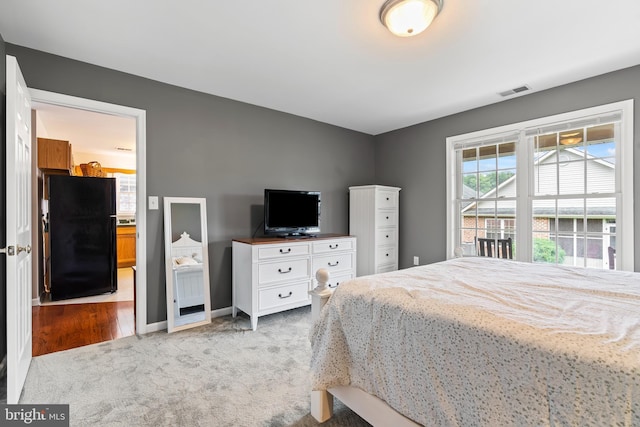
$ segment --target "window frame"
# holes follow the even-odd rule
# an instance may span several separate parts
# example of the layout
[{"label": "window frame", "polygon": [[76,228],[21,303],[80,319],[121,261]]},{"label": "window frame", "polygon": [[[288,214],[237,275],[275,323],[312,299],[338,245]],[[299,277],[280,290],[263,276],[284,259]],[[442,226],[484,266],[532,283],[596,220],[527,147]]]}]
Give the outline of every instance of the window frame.
[{"label": "window frame", "polygon": [[[114,172],[110,175],[116,179],[116,211],[117,215],[124,216],[135,216],[137,211],[137,201],[136,197],[137,193],[137,176],[135,173],[123,172]],[[133,195],[134,208],[132,211],[124,210],[120,210],[121,202],[121,198],[122,194]],[[127,178],[127,180],[133,179],[135,184],[135,191],[127,191],[125,192],[121,191],[121,178]],[[127,185],[131,190],[131,183],[127,181]]]},{"label": "window frame", "polygon": [[534,150],[532,145],[527,143],[529,136],[527,131],[537,127],[543,128],[566,122],[578,121],[587,117],[600,116],[616,113],[621,114],[620,129],[620,140],[616,147],[615,190],[617,211],[616,216],[616,244],[618,249],[617,270],[634,271],[634,226],[633,203],[633,99],[613,103],[564,113],[454,136],[446,137],[446,157],[447,230],[446,253],[447,259],[455,257],[457,244],[460,240],[460,213],[456,206],[456,191],[459,181],[456,151],[461,144],[469,147],[495,141],[507,135],[518,135],[516,143],[516,217],[516,243],[518,250],[515,259],[521,261],[532,262],[533,217],[534,169],[533,164]]}]

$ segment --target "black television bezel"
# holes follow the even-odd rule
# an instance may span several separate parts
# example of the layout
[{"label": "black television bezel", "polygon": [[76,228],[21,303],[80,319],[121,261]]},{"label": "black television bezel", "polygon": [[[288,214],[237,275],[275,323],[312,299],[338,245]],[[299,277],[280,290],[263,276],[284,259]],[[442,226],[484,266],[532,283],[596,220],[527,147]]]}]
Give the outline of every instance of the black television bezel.
[{"label": "black television bezel", "polygon": [[[321,191],[292,190],[264,189],[264,234],[267,236],[272,236],[277,235],[282,237],[295,236],[312,236],[320,233],[321,225]],[[317,196],[317,216],[318,214],[317,226],[313,225],[299,227],[295,226],[285,226],[275,227],[269,225],[269,208],[271,204],[270,195],[275,193],[282,194],[294,194],[313,195]]]}]

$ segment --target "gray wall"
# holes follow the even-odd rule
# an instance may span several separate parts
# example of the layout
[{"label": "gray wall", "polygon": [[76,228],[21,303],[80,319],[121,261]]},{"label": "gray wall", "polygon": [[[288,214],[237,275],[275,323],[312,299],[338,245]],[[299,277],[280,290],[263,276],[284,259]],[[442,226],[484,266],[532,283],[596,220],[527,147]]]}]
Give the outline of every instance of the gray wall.
[{"label": "gray wall", "polygon": [[[627,69],[420,124],[374,137],[287,114],[176,87],[6,43],[6,53],[17,57],[29,87],[144,109],[147,113],[147,190],[149,195],[207,198],[212,308],[228,307],[231,302],[231,238],[251,236],[262,220],[262,190],[268,188],[320,190],[323,194],[323,232],[348,232],[348,186],[374,183],[401,187],[400,240],[400,267],[410,267],[413,255],[419,255],[422,264],[444,260],[446,242],[445,145],[446,137],[631,98],[640,98],[640,66]],[[163,255],[162,210],[148,212],[147,236],[148,240],[148,323],[166,320]],[[640,105],[636,105],[634,165],[640,168],[640,120]],[[635,241],[640,243],[640,213],[636,213]],[[635,174],[635,205],[640,202],[640,184]],[[636,268],[640,270],[640,251],[636,251]]]},{"label": "gray wall", "polygon": [[[231,306],[231,238],[251,236],[262,220],[263,188],[301,189],[322,191],[323,201],[322,232],[344,233],[348,232],[348,186],[371,183],[374,178],[374,152],[372,136],[283,113],[177,87],[7,43],[7,53],[16,56],[29,87],[143,109],[147,118],[147,194],[163,197],[205,197],[207,202],[212,309]],[[148,323],[166,320],[166,306],[163,255],[163,215],[162,209],[147,212]]]},{"label": "gray wall", "polygon": [[[418,255],[422,264],[445,260],[446,253],[446,138],[452,136],[551,115],[629,99],[640,100],[640,66],[626,69],[472,110],[387,133],[375,137],[376,183],[403,187],[400,196],[400,268],[412,266],[412,256]],[[634,104],[634,192],[635,208],[640,205],[640,118],[640,102]],[[635,209],[635,248],[640,248],[640,209]],[[636,271],[640,271],[640,250],[636,249],[635,258]]]}]

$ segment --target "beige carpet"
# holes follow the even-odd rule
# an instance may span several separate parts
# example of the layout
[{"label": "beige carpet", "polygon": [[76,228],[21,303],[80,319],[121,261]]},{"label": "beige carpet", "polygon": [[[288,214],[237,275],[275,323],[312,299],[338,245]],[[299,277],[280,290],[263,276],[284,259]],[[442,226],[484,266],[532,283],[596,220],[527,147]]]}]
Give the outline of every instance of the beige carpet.
[{"label": "beige carpet", "polygon": [[[210,325],[169,334],[162,332],[124,338],[118,340],[40,356],[33,359],[20,403],[70,403],[71,426],[198,426],[217,427],[290,426],[303,427],[320,425],[310,416],[309,412],[310,306],[260,318],[257,331],[251,331],[248,317],[233,319],[229,316],[215,319]],[[369,426],[360,418],[336,400],[336,416],[321,426]]]}]

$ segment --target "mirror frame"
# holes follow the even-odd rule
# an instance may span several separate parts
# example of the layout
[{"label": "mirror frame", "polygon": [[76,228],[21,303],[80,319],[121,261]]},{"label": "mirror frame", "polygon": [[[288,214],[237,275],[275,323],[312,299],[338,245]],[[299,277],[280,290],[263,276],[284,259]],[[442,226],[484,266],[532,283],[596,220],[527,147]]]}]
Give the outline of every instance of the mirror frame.
[{"label": "mirror frame", "polygon": [[[167,329],[168,333],[203,325],[211,322],[211,310],[210,289],[209,268],[208,245],[207,223],[206,202],[206,198],[168,197],[164,197],[164,226],[165,248],[165,265],[167,308]],[[173,263],[172,218],[171,207],[175,204],[191,204],[199,206],[202,253],[203,286],[204,302],[204,320],[184,324],[176,326],[176,316],[174,312],[174,290],[175,286],[173,278]],[[185,230],[177,230],[181,233]]]}]

